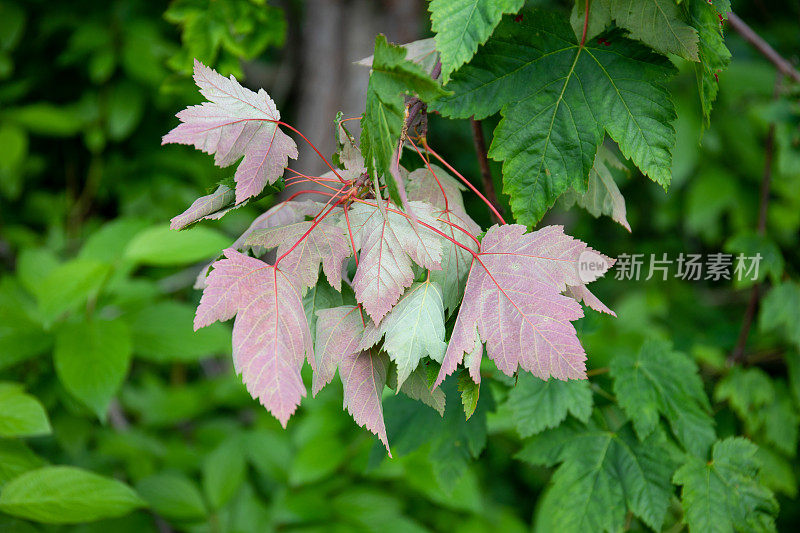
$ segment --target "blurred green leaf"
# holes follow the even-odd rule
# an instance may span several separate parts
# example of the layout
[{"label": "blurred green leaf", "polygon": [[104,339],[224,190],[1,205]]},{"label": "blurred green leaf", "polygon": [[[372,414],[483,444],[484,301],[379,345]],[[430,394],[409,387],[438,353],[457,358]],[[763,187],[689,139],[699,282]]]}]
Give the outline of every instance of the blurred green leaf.
[{"label": "blurred green leaf", "polygon": [[132,350],[131,334],[126,323],[120,320],[107,321],[103,320],[94,320],[86,322],[64,323],[58,329],[55,342],[54,361],[56,372],[60,381],[69,392],[88,406],[101,420],[105,421],[109,404],[124,381],[129,369]]},{"label": "blurred green leaf", "polygon": [[35,318],[35,314],[30,309],[35,307],[34,302],[10,276],[0,280],[0,370],[16,364],[47,351],[52,343],[52,337]]},{"label": "blurred green leaf", "polygon": [[6,1],[0,2],[0,51],[12,50],[20,40],[25,28],[26,20],[26,13],[19,7],[13,3]]},{"label": "blurred green leaf", "polygon": [[59,137],[66,137],[74,135],[81,131],[86,122],[86,117],[82,115],[80,107],[76,105],[59,106],[48,102],[40,102],[6,110],[0,115],[10,121],[35,134]]},{"label": "blurred green leaf", "polygon": [[20,440],[13,439],[0,439],[0,488],[7,482],[27,471],[43,466],[46,462],[32,451],[29,447]]},{"label": "blurred green leaf", "polygon": [[157,513],[167,518],[183,521],[196,521],[204,519],[207,515],[207,510],[201,494],[195,483],[185,476],[177,473],[162,473],[142,479],[136,485],[137,490],[141,495]]},{"label": "blurred green leaf", "polygon": [[0,437],[25,437],[50,434],[52,430],[45,410],[41,403],[34,396],[24,393],[22,385],[11,383],[0,382]]},{"label": "blurred green leaf", "polygon": [[22,191],[24,179],[24,171],[23,164],[28,155],[28,136],[24,129],[9,123],[0,124],[0,193],[11,199],[17,199]]},{"label": "blurred green leaf", "polygon": [[117,141],[123,140],[130,135],[137,126],[142,118],[145,102],[142,89],[132,84],[115,84],[108,93],[107,110],[107,129],[110,139]]},{"label": "blurred green leaf", "polygon": [[788,341],[793,342],[796,346],[800,347],[800,307],[800,285],[790,281],[786,281],[772,288],[763,299],[761,308],[759,312],[759,325],[761,331],[769,331],[776,330],[781,331]]},{"label": "blurred green leaf", "polygon": [[125,515],[137,508],[145,506],[145,502],[128,486],[116,480],[98,475],[82,469],[68,466],[48,466],[27,472],[7,483],[0,493],[0,510],[8,514],[40,522],[55,524],[68,524],[92,521],[105,518]]},{"label": "blurred green leaf", "polygon": [[202,483],[203,489],[212,509],[218,509],[227,503],[242,485],[245,479],[246,471],[246,461],[240,435],[232,435],[204,458],[202,469]]},{"label": "blurred green leaf", "polygon": [[51,270],[41,281],[36,288],[35,294],[39,303],[39,308],[46,321],[51,321],[57,318],[64,312],[73,310],[86,302],[88,298],[97,293],[105,281],[110,271],[110,266],[97,261],[82,259],[74,259]]},{"label": "blurred green leaf", "polygon": [[215,230],[204,227],[196,227],[180,232],[170,230],[168,225],[160,225],[143,231],[133,238],[125,250],[125,256],[129,259],[143,265],[161,266],[169,266],[190,264],[215,257],[225,248],[231,244],[231,240]]},{"label": "blurred green leaf", "polygon": [[157,362],[189,362],[220,353],[228,354],[231,350],[230,329],[222,324],[215,324],[193,332],[192,324],[194,316],[194,307],[185,304],[167,301],[145,307],[128,317],[131,328],[134,349],[137,355]]}]

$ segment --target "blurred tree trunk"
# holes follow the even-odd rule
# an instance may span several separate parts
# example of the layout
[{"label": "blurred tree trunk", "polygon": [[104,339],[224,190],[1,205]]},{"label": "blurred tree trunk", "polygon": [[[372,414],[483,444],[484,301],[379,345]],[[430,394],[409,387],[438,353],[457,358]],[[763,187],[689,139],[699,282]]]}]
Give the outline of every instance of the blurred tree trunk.
[{"label": "blurred tree trunk", "polygon": [[[369,0],[307,0],[304,6],[300,53],[300,74],[297,78],[299,97],[296,101],[296,127],[314,143],[323,155],[329,158],[334,149],[333,121],[337,112],[342,111],[346,117],[357,117],[363,112],[369,75],[369,69],[353,64],[357,60],[372,54],[375,36],[383,32],[391,42],[403,43],[417,39],[420,33],[423,5],[421,0],[387,0],[380,2]],[[298,139],[300,158],[291,167],[310,175],[319,175],[328,169],[307,144]],[[356,120],[348,123],[351,132],[358,135],[360,129]]]}]

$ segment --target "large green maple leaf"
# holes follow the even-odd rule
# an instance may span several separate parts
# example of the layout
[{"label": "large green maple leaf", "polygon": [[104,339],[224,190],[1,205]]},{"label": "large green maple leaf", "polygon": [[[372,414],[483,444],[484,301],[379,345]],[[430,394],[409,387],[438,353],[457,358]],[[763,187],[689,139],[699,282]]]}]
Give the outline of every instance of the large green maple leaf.
[{"label": "large green maple leaf", "polygon": [[553,526],[540,529],[568,532],[599,531],[623,531],[626,508],[654,530],[661,529],[672,492],[670,478],[676,467],[675,457],[667,446],[663,435],[654,434],[643,442],[639,442],[627,426],[615,432],[602,429],[592,424],[588,426],[569,422],[533,437],[516,456],[535,465],[551,466],[562,463],[554,474],[539,513],[546,515],[545,520]]},{"label": "large green maple leaf", "polygon": [[518,221],[530,225],[538,221],[559,196],[571,187],[584,193],[597,149],[606,132],[617,142],[624,156],[629,158],[649,177],[666,188],[670,181],[671,153],[676,133],[670,122],[677,116],[665,84],[674,69],[666,59],[640,44],[625,38],[617,31],[582,46],[577,42],[566,17],[543,11],[527,11],[519,21],[507,16],[469,64],[458,70],[447,87],[455,93],[434,103],[435,109],[449,117],[482,119],[500,110],[503,117],[495,131],[489,155],[494,159],[503,161],[504,192],[511,197],[511,207]]}]

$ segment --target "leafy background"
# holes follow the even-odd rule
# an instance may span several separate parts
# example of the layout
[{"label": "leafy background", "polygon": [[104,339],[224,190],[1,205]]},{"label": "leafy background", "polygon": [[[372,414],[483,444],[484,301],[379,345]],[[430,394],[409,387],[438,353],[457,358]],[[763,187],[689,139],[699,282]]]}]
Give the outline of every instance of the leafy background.
[{"label": "leafy background", "polygon": [[[680,444],[704,454],[714,437],[703,433],[713,417],[718,438],[744,436],[751,440],[723,440],[712,449],[716,479],[739,482],[748,492],[719,513],[736,521],[743,499],[771,507],[767,487],[781,504],[777,528],[789,530],[800,523],[797,488],[800,403],[800,287],[798,283],[800,211],[800,159],[797,95],[774,99],[775,70],[729,30],[732,65],[720,75],[720,91],[709,126],[704,125],[692,66],[682,62],[671,87],[679,114],[670,193],[638,175],[618,176],[633,234],[610,221],[557,205],[543,222],[565,224],[570,234],[609,254],[761,252],[764,295],[741,365],[729,366],[751,289],[732,282],[616,281],[611,274],[596,284],[596,291],[618,314],[617,320],[588,311],[578,330],[596,375],[576,388],[529,378],[487,380],[474,415],[465,423],[455,379],[448,381],[445,418],[398,395],[384,398],[385,414],[394,460],[340,408],[341,391],[332,385],[302,407],[285,432],[245,391],[230,362],[230,327],[220,324],[193,334],[190,323],[199,294],[190,287],[198,270],[275,199],[265,198],[218,221],[180,233],[167,231],[167,221],[227,174],[211,166],[208,156],[177,146],[159,147],[160,136],[175,125],[174,112],[199,99],[188,75],[193,57],[266,89],[292,79],[281,108],[293,124],[306,112],[307,76],[281,67],[296,62],[303,21],[312,19],[314,3],[241,0],[51,4],[38,0],[0,4],[0,528],[17,531],[61,529],[41,522],[95,522],[62,528],[86,531],[248,531],[270,529],[523,530],[568,527],[579,513],[558,511],[564,501],[594,507],[598,525],[643,529],[665,514],[664,528],[680,529],[683,511],[672,488],[642,501],[620,503],[617,492],[604,488],[608,465],[583,465],[586,450],[606,447],[610,463],[625,464],[627,450],[664,444],[659,439],[672,430]],[[797,2],[734,2],[734,10],[787,56],[797,51]],[[430,143],[477,184],[479,175],[468,122],[431,117]],[[766,135],[775,124],[775,156],[766,237],[755,234]],[[684,389],[660,398],[625,389],[632,372],[648,373],[653,381],[686,382]],[[686,462],[674,477],[679,484],[704,473],[705,463]],[[490,225],[489,213],[470,195],[466,206],[481,225]],[[668,446],[653,462],[663,469],[683,463]],[[415,11],[420,30],[404,40],[430,35],[425,5]],[[483,122],[488,136],[501,117],[493,114]],[[570,2],[537,2],[568,13]],[[586,485],[582,473],[587,468],[599,483]],[[500,165],[492,168],[499,192]],[[633,454],[646,461],[646,449]]]}]

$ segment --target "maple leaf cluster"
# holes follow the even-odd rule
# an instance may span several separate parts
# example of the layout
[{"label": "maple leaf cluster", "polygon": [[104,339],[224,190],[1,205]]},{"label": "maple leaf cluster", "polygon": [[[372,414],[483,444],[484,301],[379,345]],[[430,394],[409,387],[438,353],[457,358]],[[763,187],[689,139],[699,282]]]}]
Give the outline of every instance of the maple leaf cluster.
[{"label": "maple leaf cluster", "polygon": [[[375,433],[389,450],[381,399],[387,385],[443,413],[445,398],[438,385],[463,363],[477,392],[483,351],[505,375],[512,376],[521,369],[541,379],[585,379],[586,356],[571,322],[583,316],[581,302],[597,310],[612,313],[585,287],[614,263],[564,232],[561,226],[550,226],[531,232],[518,224],[493,225],[479,238],[482,228],[466,213],[462,183],[430,160],[426,143],[421,152],[412,139],[400,139],[398,151],[412,146],[420,156],[422,167],[409,171],[394,160],[391,177],[380,172],[379,160],[365,161],[357,143],[338,120],[338,166],[322,176],[307,176],[286,168],[290,159],[298,157],[295,142],[282,129],[297,131],[282,121],[273,101],[262,88],[257,94],[196,61],[194,79],[207,102],[179,112],[180,124],[163,138],[164,143],[188,144],[212,155],[221,168],[238,163],[233,183],[220,185],[213,193],[197,200],[171,223],[176,230],[205,218],[217,218],[257,196],[270,184],[312,182],[326,189],[328,202],[289,199],[276,205],[259,217],[224,253],[224,257],[205,268],[197,282],[204,291],[195,316],[195,329],[236,317],[232,333],[234,363],[252,397],[256,398],[285,426],[306,393],[301,371],[306,360],[312,369],[312,394],[316,394],[338,374],[343,384],[344,405],[358,424]],[[603,266],[587,276],[578,266],[587,257]],[[400,202],[384,197],[389,180],[400,187]],[[445,323],[454,316],[454,326],[448,340]]]}]

